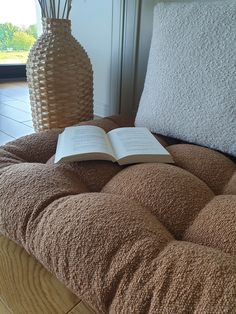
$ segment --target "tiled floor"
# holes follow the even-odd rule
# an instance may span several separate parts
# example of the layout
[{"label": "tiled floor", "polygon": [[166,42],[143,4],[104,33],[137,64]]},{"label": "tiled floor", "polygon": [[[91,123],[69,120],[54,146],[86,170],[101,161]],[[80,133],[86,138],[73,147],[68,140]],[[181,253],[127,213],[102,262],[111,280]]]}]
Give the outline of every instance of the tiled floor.
[{"label": "tiled floor", "polygon": [[26,82],[13,82],[1,83],[0,81],[0,145],[2,145],[9,141],[14,139],[34,132],[33,128],[31,115],[30,110],[28,88]]}]

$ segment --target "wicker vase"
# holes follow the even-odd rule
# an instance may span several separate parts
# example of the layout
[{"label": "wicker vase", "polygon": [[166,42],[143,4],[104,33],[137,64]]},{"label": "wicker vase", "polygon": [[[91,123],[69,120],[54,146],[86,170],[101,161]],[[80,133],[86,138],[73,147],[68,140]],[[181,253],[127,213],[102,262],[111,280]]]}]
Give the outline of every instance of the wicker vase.
[{"label": "wicker vase", "polygon": [[43,18],[43,34],[34,45],[30,51],[26,67],[29,89],[33,124],[36,131],[40,131],[53,128],[60,128],[72,125],[82,121],[92,119],[93,115],[93,76],[91,63],[85,51],[82,47],[71,34],[71,24],[69,20]]}]

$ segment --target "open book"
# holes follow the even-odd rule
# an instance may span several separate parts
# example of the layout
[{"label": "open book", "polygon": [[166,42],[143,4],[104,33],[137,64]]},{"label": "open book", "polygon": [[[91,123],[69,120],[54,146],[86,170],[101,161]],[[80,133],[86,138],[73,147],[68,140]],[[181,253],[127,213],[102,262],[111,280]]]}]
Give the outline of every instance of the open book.
[{"label": "open book", "polygon": [[134,163],[151,162],[158,162],[173,163],[173,159],[166,149],[163,147],[147,128],[139,127],[132,127],[118,128],[106,133],[103,129],[96,126],[87,126],[79,126],[67,127],[59,136],[55,158],[55,163],[63,161],[66,162],[92,160],[106,160],[119,163],[121,165]]}]

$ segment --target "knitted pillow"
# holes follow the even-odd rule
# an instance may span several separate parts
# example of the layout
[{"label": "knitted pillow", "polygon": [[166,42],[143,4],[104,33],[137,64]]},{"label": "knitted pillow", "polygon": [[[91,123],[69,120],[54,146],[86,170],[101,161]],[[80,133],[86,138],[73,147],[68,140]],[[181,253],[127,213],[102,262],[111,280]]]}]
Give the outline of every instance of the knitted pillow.
[{"label": "knitted pillow", "polygon": [[154,11],[154,19],[153,34],[145,84],[136,118],[135,125],[148,127],[151,131],[180,139],[219,150],[236,156],[236,0],[231,0],[213,1],[167,2],[157,4]]}]

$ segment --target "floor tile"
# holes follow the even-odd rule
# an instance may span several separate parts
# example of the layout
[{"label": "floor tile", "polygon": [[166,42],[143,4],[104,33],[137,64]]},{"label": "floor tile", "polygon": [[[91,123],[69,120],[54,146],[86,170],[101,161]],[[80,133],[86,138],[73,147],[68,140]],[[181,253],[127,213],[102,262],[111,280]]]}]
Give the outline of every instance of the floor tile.
[{"label": "floor tile", "polygon": [[8,105],[2,104],[0,104],[0,115],[5,116],[12,119],[16,120],[20,122],[28,121],[31,120],[31,114],[22,110],[12,107]]},{"label": "floor tile", "polygon": [[19,101],[24,102],[29,105],[30,103],[29,95],[22,93],[22,95],[19,91],[19,95],[17,92],[11,93],[10,92],[6,93],[1,92],[1,89],[0,91],[0,103],[4,102],[5,103],[9,101]]},{"label": "floor tile", "polygon": [[24,112],[31,113],[30,105],[23,101],[19,100],[14,100],[9,98],[8,100],[6,99],[2,101],[1,102],[1,97],[0,99],[0,105],[3,104],[13,107],[17,109],[23,110]]},{"label": "floor tile", "polygon": [[15,101],[13,100],[16,100],[12,98],[4,95],[0,93],[0,104],[3,102],[7,102],[11,100]]},{"label": "floor tile", "polygon": [[28,87],[26,82],[22,81],[16,82],[0,82],[0,133],[1,131],[0,143],[5,143],[13,138],[17,138],[34,132],[32,124],[31,111],[30,104]]},{"label": "floor tile", "polygon": [[31,120],[27,121],[24,121],[23,124],[24,124],[32,128],[33,128],[33,121]]},{"label": "floor tile", "polygon": [[29,95],[25,94],[27,95],[22,95],[17,98],[16,96],[16,99],[20,99],[22,101],[27,102],[25,103],[30,104],[30,100]]},{"label": "floor tile", "polygon": [[3,145],[10,141],[14,140],[14,138],[0,131],[0,145]]},{"label": "floor tile", "polygon": [[0,115],[0,130],[5,133],[11,136],[16,138],[19,137],[30,134],[34,132],[31,127],[6,117]]},{"label": "floor tile", "polygon": [[15,87],[17,88],[5,89],[0,89],[0,93],[1,95],[16,99],[17,99],[24,97],[28,97],[29,99],[29,94],[28,89],[19,87]]}]

